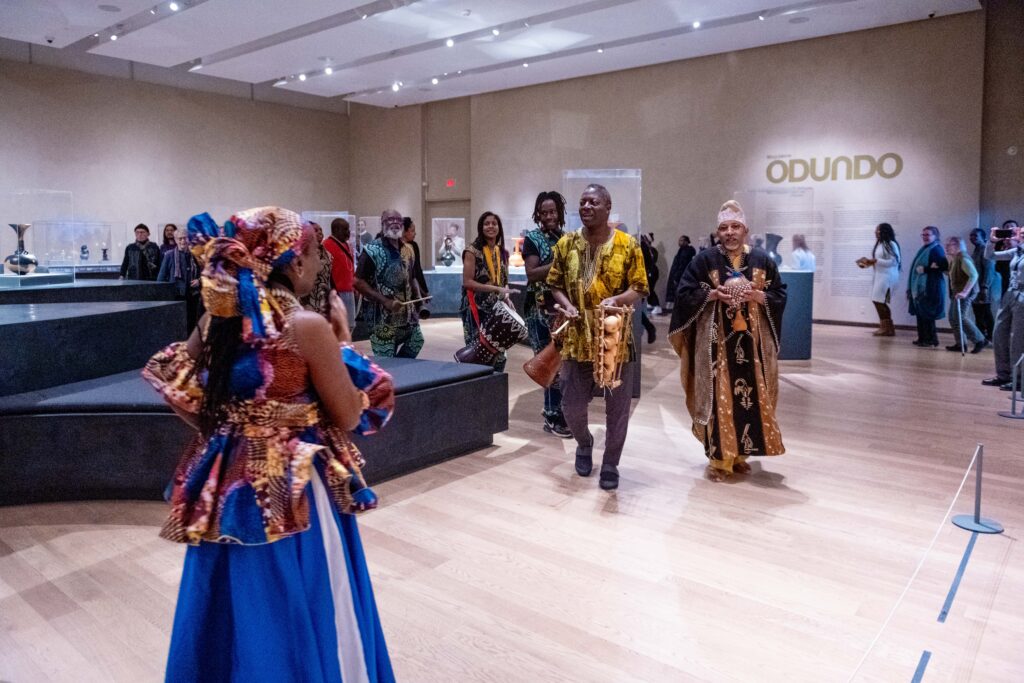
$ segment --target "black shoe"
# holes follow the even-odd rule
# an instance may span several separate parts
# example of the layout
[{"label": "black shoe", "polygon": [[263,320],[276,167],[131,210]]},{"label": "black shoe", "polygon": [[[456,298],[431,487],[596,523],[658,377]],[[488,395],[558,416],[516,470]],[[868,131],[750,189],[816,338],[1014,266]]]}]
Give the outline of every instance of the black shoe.
[{"label": "black shoe", "polygon": [[971,354],[975,354],[980,353],[983,349],[987,348],[990,344],[987,340],[983,339],[982,341],[976,342],[970,352]]},{"label": "black shoe", "polygon": [[592,447],[585,448],[577,447],[575,459],[575,469],[578,475],[582,477],[587,477],[591,475],[593,465],[592,458]]},{"label": "black shoe", "polygon": [[602,466],[599,478],[599,485],[602,490],[613,490],[618,488],[619,480],[619,474],[615,465],[603,465]]},{"label": "black shoe", "polygon": [[919,346],[925,346],[926,344],[927,343],[919,339],[912,341],[912,345]]},{"label": "black shoe", "polygon": [[1001,386],[1010,382],[1010,378],[996,377],[985,379],[980,382],[986,386]]},{"label": "black shoe", "polygon": [[572,438],[572,434],[568,427],[564,422],[564,418],[559,417],[551,418],[545,417],[544,428],[543,426],[544,431],[565,439]]},{"label": "black shoe", "polygon": [[945,347],[947,351],[956,352],[960,352],[963,350],[961,346],[957,344],[953,344],[955,345],[950,345]]},{"label": "black shoe", "polygon": [[647,340],[649,345],[653,345],[656,340],[656,330],[652,329],[648,331],[648,340]]},{"label": "black shoe", "polygon": [[1013,391],[1013,386],[1012,382],[1007,382],[999,386],[999,389],[1003,391]]}]

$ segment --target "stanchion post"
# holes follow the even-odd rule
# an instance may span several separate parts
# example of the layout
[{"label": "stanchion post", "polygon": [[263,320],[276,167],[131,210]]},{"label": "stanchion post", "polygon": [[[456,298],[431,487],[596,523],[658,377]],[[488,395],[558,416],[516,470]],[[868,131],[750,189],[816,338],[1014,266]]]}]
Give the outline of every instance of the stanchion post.
[{"label": "stanchion post", "polygon": [[974,514],[963,514],[954,516],[952,520],[955,525],[969,531],[987,534],[996,534],[1004,532],[1004,527],[998,522],[992,519],[984,518],[981,515],[982,485],[984,445],[979,443],[976,449],[975,476],[976,480],[975,491]]}]

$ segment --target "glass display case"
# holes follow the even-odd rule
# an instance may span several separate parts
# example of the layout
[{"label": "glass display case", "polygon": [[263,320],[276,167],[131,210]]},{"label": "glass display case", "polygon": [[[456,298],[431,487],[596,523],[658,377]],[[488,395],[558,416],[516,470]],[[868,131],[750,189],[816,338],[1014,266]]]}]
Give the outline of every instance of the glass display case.
[{"label": "glass display case", "polygon": [[432,219],[431,230],[433,240],[434,270],[439,272],[452,271],[462,272],[462,254],[466,246],[465,233],[465,218],[441,217]]},{"label": "glass display case", "polygon": [[609,221],[633,235],[639,235],[642,228],[641,205],[642,169],[572,169],[563,171],[563,193],[566,199],[566,231],[578,230],[581,226],[578,209],[579,199],[584,189],[592,183],[600,184],[607,188],[612,198],[612,208]]},{"label": "glass display case", "polygon": [[0,194],[0,219],[8,227],[0,229],[0,256],[2,263],[0,274],[0,287],[22,287],[68,283],[73,282],[75,273],[63,271],[50,272],[49,244],[60,240],[59,232],[47,225],[54,222],[73,221],[74,215],[73,197],[72,192],[40,189],[23,189]]},{"label": "glass display case", "polygon": [[611,214],[608,221],[638,237],[643,226],[640,213],[641,185],[641,171],[637,168],[602,168],[597,169],[569,169],[562,172],[562,193],[565,197],[565,230],[579,230],[583,224],[580,220],[580,197],[589,184],[596,183],[606,186],[611,197]]},{"label": "glass display case", "polygon": [[363,216],[357,218],[354,227],[353,232],[355,243],[355,256],[357,263],[364,247],[371,243],[377,237],[381,230],[381,220],[380,216]]},{"label": "glass display case", "polygon": [[356,254],[356,238],[357,218],[355,215],[343,210],[332,211],[326,210],[305,210],[300,213],[303,220],[320,225],[325,239],[331,235],[331,224],[336,218],[341,218],[347,221],[350,227],[350,235],[348,243],[353,255]]},{"label": "glass display case", "polygon": [[532,221],[532,217],[513,217],[503,220],[503,227],[505,238],[505,248],[509,253],[509,268],[510,278],[517,281],[525,281],[525,267],[523,253],[523,248],[526,234],[537,227]]}]

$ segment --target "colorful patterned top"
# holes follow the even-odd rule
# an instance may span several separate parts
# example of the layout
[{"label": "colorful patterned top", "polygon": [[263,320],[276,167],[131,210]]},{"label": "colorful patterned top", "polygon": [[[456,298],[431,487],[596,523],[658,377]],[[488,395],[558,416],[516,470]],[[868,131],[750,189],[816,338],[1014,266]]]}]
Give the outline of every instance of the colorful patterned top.
[{"label": "colorful patterned top", "polygon": [[[475,262],[473,281],[484,284],[491,284],[501,287],[507,287],[509,279],[507,257],[499,244],[489,250],[486,246],[482,251],[470,243],[462,254],[470,253],[474,256]],[[490,313],[495,303],[502,299],[503,295],[493,292],[472,292],[481,316],[481,323]],[[469,301],[470,291],[463,288],[460,310],[464,312],[469,310]]]},{"label": "colorful patterned top", "polygon": [[[613,230],[609,241],[595,249],[590,247],[580,230],[563,236],[555,246],[552,265],[547,278],[548,285],[565,291],[570,301],[579,311],[580,317],[566,329],[562,347],[562,358],[590,364],[596,358],[592,332],[596,313],[601,301],[632,288],[642,296],[648,295],[648,283],[642,254],[638,240],[625,232]],[[631,347],[632,336],[628,340]]]},{"label": "colorful patterned top", "polygon": [[[390,241],[382,238],[366,245],[360,257],[356,276],[378,291],[385,297],[402,301],[410,301],[416,298],[413,288],[414,280],[415,252],[408,243],[402,243],[400,249],[396,249]],[[397,312],[391,312],[375,301],[368,298],[363,301],[360,316],[371,328],[383,323],[397,328],[419,323],[416,307],[412,305],[404,306]]]},{"label": "colorful patterned top", "polygon": [[[539,267],[551,263],[554,253],[554,247],[562,236],[560,231],[556,236],[538,228],[526,233],[523,251],[524,259],[535,254],[539,259]],[[550,300],[550,290],[545,281],[535,281],[529,283],[527,287],[527,294],[524,304],[524,312],[526,318],[536,314],[542,315],[554,303]]]},{"label": "colorful patterned top", "polygon": [[[202,541],[251,545],[270,543],[309,528],[307,486],[315,466],[323,472],[333,502],[340,513],[354,513],[376,507],[377,499],[361,478],[362,457],[346,432],[329,424],[313,388],[309,368],[299,352],[291,321],[302,306],[291,292],[273,286],[265,291],[279,334],[257,348],[257,361],[267,381],[255,397],[232,400],[226,407],[225,418],[208,439],[197,436],[186,451],[174,475],[170,514],[160,535],[172,541],[196,544]],[[188,355],[185,342],[178,342],[152,356],[142,374],[176,410],[198,415],[203,397],[202,377],[195,375],[195,361]],[[346,345],[341,353],[355,385],[365,392],[363,418],[356,432],[371,433],[384,425],[393,413],[394,395],[391,377]]]}]

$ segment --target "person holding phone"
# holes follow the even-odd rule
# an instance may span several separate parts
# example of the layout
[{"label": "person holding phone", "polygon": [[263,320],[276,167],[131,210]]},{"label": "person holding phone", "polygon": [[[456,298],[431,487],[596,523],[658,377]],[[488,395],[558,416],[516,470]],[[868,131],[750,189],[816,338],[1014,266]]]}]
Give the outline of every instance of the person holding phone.
[{"label": "person holding phone", "polygon": [[[1019,227],[1014,226],[1009,228],[991,228],[989,241],[986,247],[985,256],[996,261],[1009,263],[1009,277],[1007,287],[1002,299],[993,334],[993,342],[995,361],[995,376],[981,381],[986,386],[998,386],[1007,391],[1012,389],[1011,383],[1013,366],[1024,352],[1024,268],[1024,249],[1021,244]],[[1007,249],[997,250],[997,241],[1010,245]]]}]

